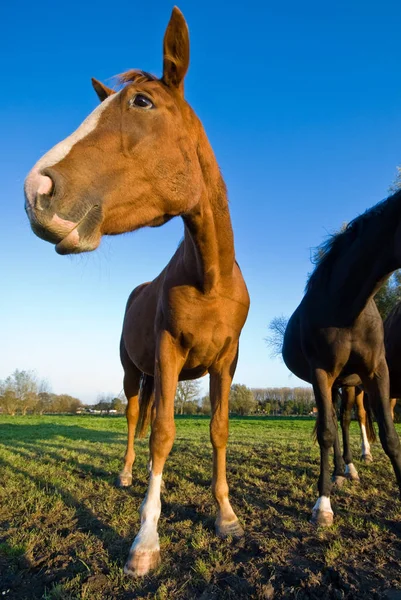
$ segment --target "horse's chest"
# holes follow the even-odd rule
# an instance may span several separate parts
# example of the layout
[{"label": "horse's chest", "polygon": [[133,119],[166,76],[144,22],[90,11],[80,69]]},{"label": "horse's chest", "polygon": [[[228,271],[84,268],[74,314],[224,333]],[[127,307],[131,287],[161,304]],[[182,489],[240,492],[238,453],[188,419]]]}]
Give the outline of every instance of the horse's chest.
[{"label": "horse's chest", "polygon": [[202,327],[200,323],[196,331],[192,327],[181,332],[178,340],[179,344],[187,354],[184,369],[195,369],[201,366],[206,370],[214,363],[217,357],[226,346],[231,344],[233,338],[224,323],[216,322],[213,328]]},{"label": "horse's chest", "polygon": [[233,337],[235,334],[232,324],[226,316],[212,310],[205,313],[195,310],[186,314],[169,315],[169,319],[168,327],[176,339],[185,347],[194,349],[200,347],[220,348],[224,343],[228,336]]},{"label": "horse's chest", "polygon": [[229,311],[224,311],[211,302],[209,306],[192,306],[190,310],[169,314],[166,325],[181,347],[187,354],[186,368],[194,368],[198,365],[210,366],[224,347],[232,342],[236,345],[239,335],[239,331]]}]

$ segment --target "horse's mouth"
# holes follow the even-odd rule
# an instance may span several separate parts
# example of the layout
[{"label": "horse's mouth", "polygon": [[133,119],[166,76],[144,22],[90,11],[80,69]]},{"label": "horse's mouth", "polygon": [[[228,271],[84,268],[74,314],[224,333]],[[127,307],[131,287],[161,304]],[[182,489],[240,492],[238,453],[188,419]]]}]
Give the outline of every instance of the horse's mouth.
[{"label": "horse's mouth", "polygon": [[99,246],[101,235],[99,231],[98,225],[101,219],[101,210],[99,205],[93,205],[72,229],[56,244],[55,249],[58,254],[62,255],[85,252],[93,250]]}]

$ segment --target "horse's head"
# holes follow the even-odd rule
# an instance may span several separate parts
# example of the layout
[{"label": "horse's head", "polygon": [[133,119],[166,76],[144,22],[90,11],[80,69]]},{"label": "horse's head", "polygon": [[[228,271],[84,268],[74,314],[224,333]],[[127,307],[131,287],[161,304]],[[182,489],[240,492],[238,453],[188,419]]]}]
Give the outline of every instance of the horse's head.
[{"label": "horse's head", "polygon": [[61,254],[76,253],[96,249],[103,234],[118,234],[146,226],[159,226],[174,216],[187,212],[198,201],[201,188],[201,169],[197,153],[198,121],[184,99],[183,83],[189,62],[189,42],[187,25],[180,11],[174,7],[164,38],[163,76],[160,80],[142,71],[132,71],[121,76],[125,86],[117,93],[93,79],[93,85],[102,103],[86,119],[75,132],[55,146],[38,161],[27,177],[25,183],[26,209],[34,232],[42,238],[56,244],[56,251]]}]

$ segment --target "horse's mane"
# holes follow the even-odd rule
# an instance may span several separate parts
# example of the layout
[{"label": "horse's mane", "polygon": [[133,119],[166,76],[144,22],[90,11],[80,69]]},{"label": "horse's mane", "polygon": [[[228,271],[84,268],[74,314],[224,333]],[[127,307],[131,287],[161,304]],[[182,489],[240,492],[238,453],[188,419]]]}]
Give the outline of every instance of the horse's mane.
[{"label": "horse's mane", "polygon": [[140,70],[136,69],[132,69],[120,74],[115,77],[119,85],[124,85],[128,83],[142,83],[148,81],[157,81],[158,79],[156,76],[145,71]]},{"label": "horse's mane", "polygon": [[[380,202],[354,219],[339,233],[332,235],[318,247],[315,253],[315,268],[309,277],[307,282],[305,292],[309,291],[317,285],[326,282],[334,264],[342,254],[348,250],[355,240],[362,237],[368,227],[376,220],[387,216],[389,222],[389,226],[394,225],[394,216],[396,211],[401,209],[401,189],[388,198]],[[373,239],[369,236],[365,243],[371,245]],[[377,235],[381,236],[378,230],[375,240],[377,242]]]}]

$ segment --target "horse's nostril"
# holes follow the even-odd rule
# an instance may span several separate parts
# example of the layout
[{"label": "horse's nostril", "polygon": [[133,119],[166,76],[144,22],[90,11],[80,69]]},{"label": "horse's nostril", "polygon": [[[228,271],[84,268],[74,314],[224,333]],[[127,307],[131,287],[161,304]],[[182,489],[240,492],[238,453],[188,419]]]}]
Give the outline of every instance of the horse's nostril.
[{"label": "horse's nostril", "polygon": [[54,182],[49,176],[45,175],[40,175],[39,178],[37,190],[36,192],[35,207],[38,210],[44,210],[49,208],[52,198],[54,194]]},{"label": "horse's nostril", "polygon": [[45,175],[41,175],[40,177],[39,186],[37,190],[37,194],[40,195],[48,195],[52,192],[53,186],[53,182],[51,178],[49,176]]}]

